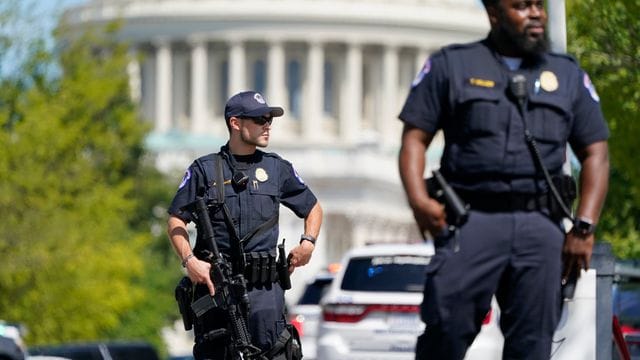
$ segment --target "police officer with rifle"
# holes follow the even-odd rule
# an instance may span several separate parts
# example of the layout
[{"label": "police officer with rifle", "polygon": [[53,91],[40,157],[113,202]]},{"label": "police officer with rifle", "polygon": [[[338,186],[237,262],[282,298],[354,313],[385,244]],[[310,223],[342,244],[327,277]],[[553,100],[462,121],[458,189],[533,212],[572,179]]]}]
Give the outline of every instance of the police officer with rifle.
[{"label": "police officer with rifle", "polygon": [[[275,154],[261,151],[256,147],[267,147],[273,118],[284,115],[282,107],[269,107],[261,94],[253,91],[245,91],[230,97],[225,107],[225,119],[230,134],[229,141],[218,152],[198,158],[188,168],[169,209],[168,231],[171,242],[188,274],[176,288],[176,297],[187,330],[193,327],[195,336],[194,355],[196,359],[234,360],[239,359],[300,359],[302,355],[295,328],[286,323],[284,305],[284,291],[290,287],[289,274],[297,267],[305,265],[309,262],[322,221],[322,211],[317,199],[290,163]],[[304,231],[299,243],[286,256],[284,252],[284,243],[278,243],[278,217],[280,204],[285,205],[304,221]],[[192,248],[186,226],[192,221],[196,222],[197,238]]]}]

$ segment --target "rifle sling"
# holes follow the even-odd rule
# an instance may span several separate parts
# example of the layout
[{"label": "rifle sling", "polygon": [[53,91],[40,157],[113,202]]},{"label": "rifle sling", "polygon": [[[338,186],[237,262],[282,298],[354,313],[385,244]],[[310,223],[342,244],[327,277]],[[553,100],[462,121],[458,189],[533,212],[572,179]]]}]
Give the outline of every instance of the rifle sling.
[{"label": "rifle sling", "polygon": [[[240,238],[233,223],[231,214],[229,209],[225,202],[223,169],[222,162],[222,156],[219,152],[215,157],[215,161],[217,169],[215,179],[218,201],[218,205],[222,207],[223,214],[225,223],[231,238],[231,256],[234,267],[234,273],[242,273],[245,266],[244,252],[243,245],[254,237],[263,233],[274,226],[278,221],[278,215],[276,214],[247,233],[244,237]],[[205,176],[205,181],[209,186],[209,172],[202,164],[199,158],[195,161]]]}]

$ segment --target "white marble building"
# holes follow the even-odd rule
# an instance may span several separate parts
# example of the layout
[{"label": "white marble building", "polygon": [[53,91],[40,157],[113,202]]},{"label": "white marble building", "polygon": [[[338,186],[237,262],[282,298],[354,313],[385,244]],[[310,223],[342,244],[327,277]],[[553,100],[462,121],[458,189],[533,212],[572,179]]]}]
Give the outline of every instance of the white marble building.
[{"label": "white marble building", "polygon": [[[417,241],[419,237],[399,181],[397,163],[401,125],[397,117],[412,80],[429,53],[448,43],[469,41],[485,37],[489,23],[479,0],[91,0],[65,14],[72,23],[99,23],[118,18],[124,19],[121,37],[131,43],[131,50],[138,60],[130,65],[132,96],[140,102],[144,118],[153,124],[153,131],[146,141],[159,168],[178,179],[194,157],[215,151],[227,140],[223,116],[224,101],[239,90],[253,89],[263,92],[269,104],[284,106],[285,116],[274,121],[269,151],[275,151],[291,161],[319,198],[325,211],[324,225],[312,263],[295,277],[294,281],[304,281],[329,262],[337,261],[347,248],[371,242],[398,242]],[[302,222],[283,209],[281,216],[281,235],[294,245],[302,230]],[[432,159],[438,159],[438,148],[433,148],[429,154]]]}]

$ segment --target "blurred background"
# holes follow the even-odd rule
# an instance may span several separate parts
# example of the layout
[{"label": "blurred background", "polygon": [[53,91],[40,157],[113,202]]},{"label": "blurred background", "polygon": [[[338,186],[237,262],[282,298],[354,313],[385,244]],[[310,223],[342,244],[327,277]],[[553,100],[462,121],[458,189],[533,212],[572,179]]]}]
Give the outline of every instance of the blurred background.
[{"label": "blurred background", "polygon": [[[174,286],[183,274],[165,233],[166,209],[188,164],[198,156],[217,151],[228,139],[222,113],[226,98],[238,91],[251,88],[262,92],[270,104],[285,107],[285,116],[274,121],[269,149],[290,160],[321,201],[326,216],[312,263],[293,274],[293,289],[286,295],[289,306],[296,304],[306,286],[352,248],[374,243],[411,243],[421,241],[399,181],[397,163],[401,126],[397,116],[413,80],[430,53],[447,44],[484,38],[489,26],[481,1],[470,0],[238,0],[3,0],[0,7],[0,211],[0,319],[21,325],[25,346],[110,339],[147,340],[163,357],[191,351],[189,339],[180,344],[181,326],[173,297]],[[611,131],[612,170],[610,192],[597,235],[600,240],[611,242],[617,258],[633,261],[639,257],[640,171],[634,157],[640,125],[637,120],[640,101],[639,1],[568,0],[567,5],[567,51],[577,57],[597,87]],[[281,235],[292,247],[302,231],[302,222],[285,209],[281,213]],[[437,141],[429,150],[430,165],[437,167],[442,144]]]}]

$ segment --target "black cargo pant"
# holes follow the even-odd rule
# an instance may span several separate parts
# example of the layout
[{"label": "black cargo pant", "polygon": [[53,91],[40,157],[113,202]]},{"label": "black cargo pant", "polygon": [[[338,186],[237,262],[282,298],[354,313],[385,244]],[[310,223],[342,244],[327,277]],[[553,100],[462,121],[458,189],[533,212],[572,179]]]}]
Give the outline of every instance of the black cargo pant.
[{"label": "black cargo pant", "polygon": [[458,232],[459,252],[453,252],[455,239],[449,234],[436,238],[436,254],[428,267],[421,316],[426,325],[425,332],[418,339],[416,350],[416,359],[461,360],[480,329],[482,321],[489,309],[492,296],[496,295],[501,310],[500,326],[505,337],[503,359],[533,360],[549,359],[553,334],[559,320],[560,308],[561,252],[564,240],[564,234],[559,225],[540,212],[486,213],[471,210],[469,220]]}]

